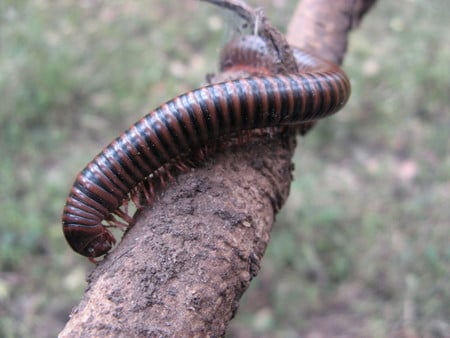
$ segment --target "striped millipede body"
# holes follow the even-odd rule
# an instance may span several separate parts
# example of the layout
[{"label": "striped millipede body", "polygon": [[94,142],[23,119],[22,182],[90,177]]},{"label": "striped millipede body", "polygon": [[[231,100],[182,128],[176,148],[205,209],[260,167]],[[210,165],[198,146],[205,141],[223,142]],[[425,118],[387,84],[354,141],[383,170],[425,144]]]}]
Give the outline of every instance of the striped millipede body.
[{"label": "striped millipede body", "polygon": [[72,249],[84,256],[92,258],[106,254],[115,243],[114,237],[102,222],[110,218],[129,197],[132,189],[176,158],[201,148],[213,140],[244,130],[294,124],[306,124],[334,113],[344,106],[350,94],[350,84],[346,75],[338,66],[297,50],[293,52],[300,72],[293,74],[272,74],[276,58],[267,48],[264,41],[255,35],[234,39],[224,48],[221,59],[221,70],[225,73],[243,69],[254,76],[208,85],[181,95],[167,102],[145,116],[129,128],[98,154],[77,176],[67,199],[62,216],[64,234]]}]

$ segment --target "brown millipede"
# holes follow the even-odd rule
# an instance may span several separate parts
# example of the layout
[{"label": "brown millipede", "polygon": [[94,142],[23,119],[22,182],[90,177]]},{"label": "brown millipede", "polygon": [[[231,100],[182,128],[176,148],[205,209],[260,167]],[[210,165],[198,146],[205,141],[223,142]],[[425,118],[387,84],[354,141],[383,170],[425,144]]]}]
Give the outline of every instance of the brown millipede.
[{"label": "brown millipede", "polygon": [[199,149],[212,140],[240,131],[291,124],[310,124],[335,112],[344,106],[350,96],[350,83],[346,75],[338,66],[297,50],[293,50],[299,69],[299,74],[272,74],[273,57],[266,48],[263,40],[256,36],[234,39],[224,49],[221,60],[221,71],[243,71],[258,75],[205,86],[183,94],[167,102],[145,116],[126,130],[110,144],[103,149],[77,176],[67,199],[62,216],[64,234],[72,249],[84,256],[92,258],[106,254],[116,241],[102,222],[111,219],[113,212],[126,219],[119,208],[129,197],[131,190],[151,175],[158,175],[159,170],[175,159]]}]

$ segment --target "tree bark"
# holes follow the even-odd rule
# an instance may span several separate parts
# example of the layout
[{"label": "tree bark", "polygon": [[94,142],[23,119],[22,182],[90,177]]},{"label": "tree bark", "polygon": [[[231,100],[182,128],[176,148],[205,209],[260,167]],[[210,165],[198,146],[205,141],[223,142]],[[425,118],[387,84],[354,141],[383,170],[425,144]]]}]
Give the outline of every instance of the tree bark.
[{"label": "tree bark", "polygon": [[289,24],[287,32],[287,41],[292,45],[320,56],[324,59],[335,62],[337,64],[341,64],[347,48],[348,42],[348,33],[359,25],[364,15],[376,2],[376,0],[304,0],[300,1]]},{"label": "tree bark", "polygon": [[[266,131],[253,136],[245,144],[220,151],[194,170],[180,175],[166,186],[153,205],[137,212],[134,225],[128,230],[120,244],[90,274],[86,291],[80,303],[74,310],[60,337],[219,337],[224,335],[227,326],[237,310],[239,300],[253,277],[258,273],[276,214],[288,197],[293,165],[291,161],[295,148],[295,134],[290,130],[283,132]],[[331,0],[304,0],[300,4],[288,31],[288,40],[295,46],[303,47],[330,60],[341,62],[347,45],[347,35],[364,14],[363,5],[375,1]]]}]

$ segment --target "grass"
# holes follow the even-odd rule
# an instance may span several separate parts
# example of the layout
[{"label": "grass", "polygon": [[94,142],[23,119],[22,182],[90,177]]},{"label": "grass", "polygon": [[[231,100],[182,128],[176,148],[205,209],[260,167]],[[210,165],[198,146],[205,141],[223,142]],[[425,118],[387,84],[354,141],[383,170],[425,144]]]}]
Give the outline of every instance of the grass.
[{"label": "grass", "polygon": [[[299,143],[294,181],[290,198],[279,217],[260,273],[244,297],[240,310],[230,329],[229,337],[294,337],[321,333],[327,337],[340,332],[346,336],[388,337],[411,334],[422,337],[444,337],[450,333],[450,233],[449,226],[450,174],[449,137],[450,113],[450,43],[449,6],[446,1],[405,0],[397,2],[380,2],[353,35],[344,66],[352,80],[353,92],[349,107],[335,117],[323,122]],[[152,108],[181,92],[199,86],[206,73],[214,71],[218,51],[229,35],[226,20],[212,7],[192,1],[184,3],[161,1],[149,3],[113,1],[107,3],[89,1],[5,1],[0,2],[0,157],[0,213],[0,337],[53,336],[60,330],[85,287],[85,277],[91,266],[69,249],[62,236],[59,218],[67,192],[77,171],[122,130]],[[282,28],[294,5],[294,1],[259,1],[274,21]]]}]

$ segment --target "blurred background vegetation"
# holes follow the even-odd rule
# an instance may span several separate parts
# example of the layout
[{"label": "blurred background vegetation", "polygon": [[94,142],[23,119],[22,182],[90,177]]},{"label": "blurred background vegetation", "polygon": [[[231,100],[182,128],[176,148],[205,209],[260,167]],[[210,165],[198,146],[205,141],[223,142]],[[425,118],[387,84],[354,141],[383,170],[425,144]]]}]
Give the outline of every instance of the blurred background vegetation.
[{"label": "blurred background vegetation", "polygon": [[[262,269],[244,297],[239,311],[229,330],[229,337],[450,337],[450,331],[450,25],[448,0],[381,0],[351,37],[351,42],[344,66],[352,80],[353,94],[348,107],[336,116],[320,123],[298,146],[295,176],[289,201],[278,218]],[[193,1],[1,0],[0,8],[0,337],[52,337],[62,328],[72,307],[76,305],[86,285],[86,274],[94,267],[67,247],[61,231],[60,214],[74,176],[101,148],[142,115],[171,97],[204,83],[204,74],[215,71],[218,52],[232,31],[233,20],[211,6]],[[250,4],[263,6],[274,23],[284,30],[295,4],[293,0],[253,0]]]}]

